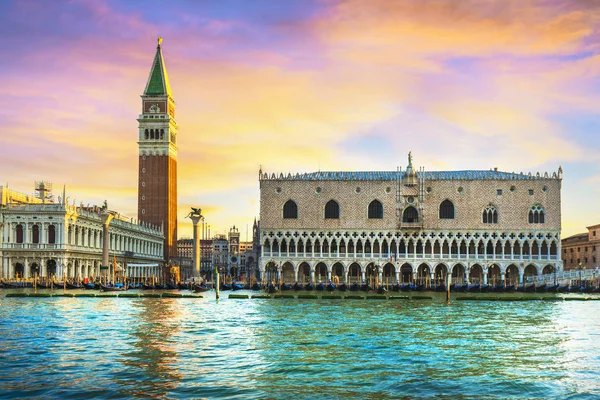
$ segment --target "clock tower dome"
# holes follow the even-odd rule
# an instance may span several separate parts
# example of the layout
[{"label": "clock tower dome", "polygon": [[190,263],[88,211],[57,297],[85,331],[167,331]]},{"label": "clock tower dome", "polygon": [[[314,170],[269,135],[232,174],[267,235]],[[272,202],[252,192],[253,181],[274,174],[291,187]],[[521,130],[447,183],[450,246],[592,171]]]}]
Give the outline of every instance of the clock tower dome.
[{"label": "clock tower dome", "polygon": [[138,118],[139,128],[138,136],[139,154],[138,207],[138,220],[162,227],[165,236],[164,249],[164,258],[166,262],[177,255],[176,245],[177,241],[177,142],[178,126],[175,120],[175,103],[173,99],[162,51],[162,38],[159,38],[155,56],[142,98],[142,111]]}]

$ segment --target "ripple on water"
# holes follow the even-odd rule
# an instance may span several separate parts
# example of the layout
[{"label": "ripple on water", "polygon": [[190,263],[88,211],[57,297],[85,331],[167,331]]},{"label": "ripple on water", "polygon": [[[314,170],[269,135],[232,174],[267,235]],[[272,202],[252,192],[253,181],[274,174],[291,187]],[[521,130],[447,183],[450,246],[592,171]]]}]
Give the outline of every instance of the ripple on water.
[{"label": "ripple on water", "polygon": [[107,397],[210,398],[383,398],[404,396],[422,398],[557,398],[600,395],[600,321],[588,317],[596,312],[591,302],[535,303],[455,302],[450,307],[436,301],[235,301],[137,299],[51,298],[38,302],[31,299],[3,298],[0,310],[0,397],[74,398]]}]

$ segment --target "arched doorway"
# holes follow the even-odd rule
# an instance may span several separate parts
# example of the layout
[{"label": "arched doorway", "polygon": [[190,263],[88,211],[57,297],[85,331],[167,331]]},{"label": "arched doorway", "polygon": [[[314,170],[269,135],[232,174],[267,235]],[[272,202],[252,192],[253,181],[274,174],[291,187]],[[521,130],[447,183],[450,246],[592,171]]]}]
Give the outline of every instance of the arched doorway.
[{"label": "arched doorway", "polygon": [[348,281],[352,283],[353,282],[359,282],[361,279],[361,268],[359,264],[357,263],[353,263],[349,266],[348,275]]},{"label": "arched doorway", "polygon": [[337,263],[333,265],[332,270],[332,280],[336,283],[342,282],[344,281],[343,277],[344,271],[343,265],[341,263]]},{"label": "arched doorway", "polygon": [[30,273],[31,277],[37,278],[38,277],[41,275],[40,265],[39,264],[34,262],[30,266]]},{"label": "arched doorway", "polygon": [[409,283],[413,281],[413,269],[411,265],[407,263],[406,263],[401,266],[400,270],[400,274],[401,282],[404,283]]},{"label": "arched doorway", "polygon": [[282,269],[282,282],[286,283],[290,283],[294,282],[294,269],[293,265],[289,262],[287,262],[283,264]]},{"label": "arched doorway", "polygon": [[307,262],[302,262],[298,268],[298,280],[305,283],[310,281],[310,267]]},{"label": "arched doorway", "polygon": [[457,264],[453,267],[452,272],[452,284],[461,285],[463,285],[465,281],[465,267],[461,264]]},{"label": "arched doorway", "polygon": [[366,283],[373,287],[378,284],[379,284],[378,279],[378,266],[373,263],[369,263],[366,267],[365,273],[365,277]]},{"label": "arched doorway", "polygon": [[517,286],[519,283],[519,271],[517,266],[512,264],[507,267],[505,277],[506,281],[506,285],[513,285]]},{"label": "arched doorway", "polygon": [[430,281],[431,272],[430,267],[426,264],[420,264],[417,270],[417,283],[420,284],[428,286]]},{"label": "arched doorway", "polygon": [[395,269],[394,265],[392,263],[388,263],[384,265],[383,270],[383,283],[387,285],[392,284],[396,282]]},{"label": "arched doorway", "polygon": [[526,266],[524,270],[524,278],[529,277],[533,277],[539,274],[537,272],[537,268],[534,264],[530,264]]},{"label": "arched doorway", "polygon": [[326,281],[328,276],[327,273],[327,267],[325,263],[321,262],[316,265],[315,270],[315,278],[317,282],[322,282]]},{"label": "arched doorway", "polygon": [[500,267],[497,265],[493,264],[488,267],[488,284],[493,285],[491,286],[496,286],[501,284],[501,274]]},{"label": "arched doorway", "polygon": [[556,270],[554,266],[552,265],[547,265],[543,267],[542,274],[546,275],[547,274],[551,274],[555,273]]},{"label": "arched doorway", "polygon": [[448,269],[446,265],[442,264],[439,264],[435,267],[434,272],[434,280],[433,284],[436,285],[446,284],[446,279],[448,271]]},{"label": "arched doorway", "polygon": [[482,267],[478,264],[474,264],[470,269],[469,275],[469,279],[470,283],[475,285],[479,284],[483,284],[483,271]]}]

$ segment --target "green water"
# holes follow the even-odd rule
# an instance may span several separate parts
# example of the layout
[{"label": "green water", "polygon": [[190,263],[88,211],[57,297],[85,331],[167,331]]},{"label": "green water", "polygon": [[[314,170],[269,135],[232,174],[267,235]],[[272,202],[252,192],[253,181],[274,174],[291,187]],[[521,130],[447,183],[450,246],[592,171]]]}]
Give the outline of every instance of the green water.
[{"label": "green water", "polygon": [[119,398],[142,397],[169,398],[374,398],[454,398],[471,399],[494,398],[600,398],[600,320],[597,316],[600,301],[522,302],[454,301],[448,306],[438,296],[432,300],[381,300],[223,299],[217,303],[209,292],[204,299],[100,298],[0,298],[0,398]]}]

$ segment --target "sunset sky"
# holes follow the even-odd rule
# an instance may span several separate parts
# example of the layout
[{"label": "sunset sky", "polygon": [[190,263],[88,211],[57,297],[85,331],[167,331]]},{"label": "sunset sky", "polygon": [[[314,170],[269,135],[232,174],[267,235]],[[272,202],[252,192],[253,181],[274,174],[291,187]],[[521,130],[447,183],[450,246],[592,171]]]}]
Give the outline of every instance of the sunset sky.
[{"label": "sunset sky", "polygon": [[184,218],[191,206],[201,207],[213,234],[226,232],[233,225],[239,226],[243,241],[259,211],[258,171],[293,173],[323,170],[392,170],[406,166],[407,152],[412,151],[415,164],[428,170],[497,169],[510,172],[553,172],[564,168],[562,195],[563,237],[586,231],[585,227],[600,222],[600,2],[591,0],[536,1],[518,0],[411,0],[310,0],[28,1],[0,1],[0,182],[22,192],[32,192],[35,179],[53,181],[56,196],[65,184],[69,197],[85,204],[101,204],[106,198],[110,208],[137,217],[137,118],[159,35],[164,38],[163,50],[174,98],[177,103],[180,236],[191,236],[191,223]]}]

